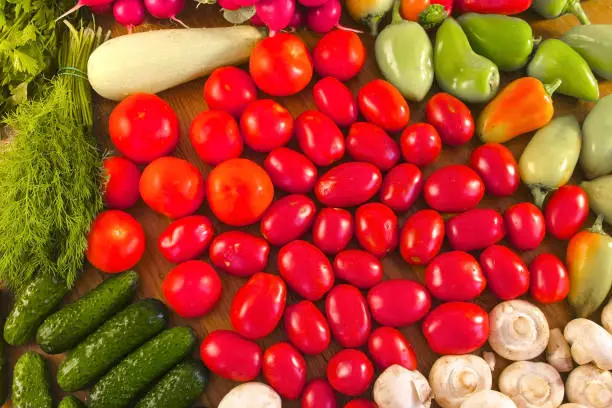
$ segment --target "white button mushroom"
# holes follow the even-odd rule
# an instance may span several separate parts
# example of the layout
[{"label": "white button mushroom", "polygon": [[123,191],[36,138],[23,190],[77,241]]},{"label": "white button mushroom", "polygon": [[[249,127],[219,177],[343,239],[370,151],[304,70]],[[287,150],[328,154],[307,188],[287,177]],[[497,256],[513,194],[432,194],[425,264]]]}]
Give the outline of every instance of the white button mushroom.
[{"label": "white button mushroom", "polygon": [[549,364],[536,362],[524,361],[513,363],[504,369],[499,378],[499,388],[501,392],[510,397],[519,408],[555,408],[560,406],[563,401],[564,395],[564,386],[563,381],[555,368]]},{"label": "white button mushroom", "polygon": [[471,395],[477,392],[491,389],[492,385],[492,376],[490,368],[485,360],[477,356],[471,355],[462,355],[460,356],[444,356],[438,359],[432,367],[429,376],[429,382],[433,392],[434,398],[439,405],[443,408],[459,408],[463,402]]},{"label": "white button mushroom", "polygon": [[578,318],[569,322],[566,326],[564,332],[564,337],[571,346],[571,353],[574,360],[578,365],[582,365],[593,362],[598,367],[603,370],[612,370],[612,334],[607,331],[602,327],[590,320],[582,318]]},{"label": "white button mushroom", "polygon": [[508,396],[496,391],[489,390],[487,391],[482,391],[472,395],[461,404],[460,408],[517,408],[514,402]]},{"label": "white button mushroom", "polygon": [[608,371],[602,370],[591,364],[575,368],[569,375],[566,382],[566,390],[568,401],[584,405],[589,408],[608,408],[612,407],[612,374]]},{"label": "white button mushroom", "polygon": [[589,408],[584,405],[575,403],[567,403],[562,405],[558,408]]},{"label": "white button mushroom", "polygon": [[433,397],[432,391],[426,378],[418,371],[412,371],[398,365],[392,365],[385,370],[377,379],[374,385],[373,392],[374,400],[379,408],[430,408]]},{"label": "white button mushroom", "polygon": [[546,358],[549,364],[553,366],[558,372],[570,372],[573,368],[573,362],[569,345],[565,339],[562,332],[558,327],[550,331],[550,335],[549,342],[546,349]]},{"label": "white button mushroom", "polygon": [[506,359],[516,361],[528,360],[537,357],[545,350],[548,343],[550,333],[546,317],[540,309],[528,302],[521,300],[513,300],[500,303],[494,307],[489,316],[490,326],[489,343],[495,352]]},{"label": "white button mushroom", "polygon": [[265,384],[257,382],[248,382],[233,388],[228,394],[227,393],[217,408],[282,408],[282,401],[280,397],[272,388]]},{"label": "white button mushroom", "polygon": [[609,332],[612,333],[612,298],[604,308],[602,312],[601,319],[603,327]]}]

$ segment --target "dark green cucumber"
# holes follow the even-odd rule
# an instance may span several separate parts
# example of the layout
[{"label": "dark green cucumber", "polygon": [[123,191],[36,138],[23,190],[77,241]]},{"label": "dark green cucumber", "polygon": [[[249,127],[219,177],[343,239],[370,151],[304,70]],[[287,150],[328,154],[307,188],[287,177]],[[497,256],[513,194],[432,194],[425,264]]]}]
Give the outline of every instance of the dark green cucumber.
[{"label": "dark green cucumber", "polygon": [[132,304],[111,318],[69,353],[58,367],[57,378],[58,383],[64,391],[73,392],[86,387],[97,380],[124,357],[161,331],[166,327],[168,316],[166,305],[155,299],[145,299]]},{"label": "dark green cucumber", "polygon": [[12,310],[7,318],[4,328],[4,338],[8,344],[15,346],[27,343],[34,335],[39,326],[42,322],[60,303],[63,298],[69,291],[64,282],[56,278],[40,274],[31,282],[24,289],[17,297]]},{"label": "dark green cucumber", "polygon": [[130,271],[108,279],[75,302],[68,305],[45,319],[38,329],[36,339],[42,350],[49,354],[59,354],[72,348],[117,312],[125,307],[135,294],[139,280],[139,276],[135,271]]},{"label": "dark green cucumber", "polygon": [[132,353],[111,370],[97,383],[93,386],[89,395],[89,408],[127,408],[139,393],[188,355],[194,346],[196,338],[192,330],[187,327],[175,327],[161,333]]},{"label": "dark green cucumber", "polygon": [[207,370],[200,361],[191,360],[178,364],[154,385],[136,405],[135,408],[188,408],[192,406],[202,392],[203,392],[207,382]]},{"label": "dark green cucumber", "polygon": [[58,406],[58,408],[86,408],[85,406],[81,401],[76,398],[72,396],[68,396],[63,399]]},{"label": "dark green cucumber", "polygon": [[48,374],[45,361],[38,353],[30,351],[23,354],[18,360],[14,368],[12,394],[12,404],[13,408],[52,408],[53,401],[51,395]]}]

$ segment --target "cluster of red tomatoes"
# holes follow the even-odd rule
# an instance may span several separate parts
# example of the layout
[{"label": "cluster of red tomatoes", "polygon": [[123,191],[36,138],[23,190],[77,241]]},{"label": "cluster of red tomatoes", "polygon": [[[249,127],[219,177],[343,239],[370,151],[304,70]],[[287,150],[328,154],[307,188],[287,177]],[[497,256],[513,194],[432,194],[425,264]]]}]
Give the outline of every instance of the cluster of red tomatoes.
[{"label": "cluster of red tomatoes", "polygon": [[[449,165],[436,170],[425,180],[420,168],[436,160],[444,143],[454,147],[468,142],[475,133],[471,112],[460,100],[441,92],[430,99],[426,108],[427,122],[409,125],[410,109],[398,90],[384,80],[374,80],[361,88],[356,99],[342,81],[357,75],[364,63],[364,48],[356,34],[346,31],[334,31],[320,39],[314,51],[314,67],[323,77],[312,88],[317,109],[304,112],[294,119],[284,106],[270,99],[257,99],[257,87],[275,95],[299,93],[311,80],[313,63],[302,41],[285,33],[262,41],[251,60],[251,75],[234,67],[219,68],[208,79],[203,92],[209,109],[193,119],[189,139],[203,162],[214,166],[206,181],[198,169],[186,160],[168,156],[179,142],[179,122],[167,103],[153,95],[135,94],[119,104],[110,117],[110,135],[117,149],[128,158],[111,158],[104,163],[110,176],[105,199],[110,208],[128,208],[141,197],[150,208],[175,220],[159,237],[158,248],[169,261],[180,264],[164,278],[163,293],[171,307],[183,317],[199,317],[211,310],[221,296],[221,282],[216,270],[249,279],[233,298],[229,316],[234,330],[210,332],[201,345],[201,359],[217,375],[236,381],[252,381],[262,370],[265,378],[284,398],[302,398],[304,408],[335,407],[332,388],[351,397],[365,393],[374,376],[374,365],[359,348],[367,345],[371,359],[380,369],[396,364],[415,370],[417,360],[410,344],[397,329],[424,320],[422,330],[433,351],[440,354],[466,354],[485,344],[489,330],[487,313],[472,301],[488,286],[498,298],[508,300],[530,293],[543,304],[563,300],[569,291],[568,275],[563,263],[552,254],[538,255],[528,268],[514,251],[498,244],[504,237],[519,251],[538,248],[547,230],[557,238],[567,239],[580,229],[589,211],[583,191],[570,186],[557,190],[543,212],[531,203],[515,204],[502,212],[477,207],[486,192],[496,196],[513,196],[520,182],[516,161],[504,145],[486,144],[473,151],[468,165]],[[138,223],[126,213],[114,210],[102,213],[92,227],[87,255],[92,264],[107,273],[133,268],[144,251],[144,235]],[[406,279],[383,280],[380,258],[398,249],[408,265],[425,265],[425,285]],[[326,350],[332,338],[345,349],[328,361],[327,382],[318,379],[306,386],[306,364],[302,354],[315,355]],[[259,221],[262,238],[240,231],[227,231],[215,237],[211,221],[203,215],[193,215],[206,198],[214,215],[227,226],[245,226]],[[268,336],[283,318],[289,342],[278,343],[264,351],[253,341]],[[429,208],[414,213],[400,229],[396,212],[407,212],[422,195]],[[277,259],[279,275],[265,273],[271,245],[280,247]],[[242,157],[245,143],[251,150],[267,153],[263,167]],[[286,306],[287,286],[305,300]],[[352,408],[374,406],[359,399],[347,405]],[[295,136],[300,152],[284,146]],[[354,235],[362,249],[346,249]],[[453,251],[439,253],[446,237]],[[273,202],[275,188],[289,194]],[[431,311],[432,297],[445,302]],[[311,230],[313,244],[299,239]],[[197,259],[208,251],[212,265]],[[459,213],[445,222],[441,213]],[[323,207],[320,211],[308,193],[312,193]],[[324,313],[313,303],[324,299]],[[317,167],[335,166],[320,175]],[[142,174],[133,162],[146,165]],[[348,154],[350,162],[335,163]],[[478,260],[468,252],[482,251]],[[349,128],[346,139],[339,128]],[[401,132],[398,143],[391,135]],[[368,122],[358,122],[359,112]],[[346,207],[357,207],[353,215]],[[373,331],[373,321],[381,326]],[[378,194],[379,202],[370,202]]]}]

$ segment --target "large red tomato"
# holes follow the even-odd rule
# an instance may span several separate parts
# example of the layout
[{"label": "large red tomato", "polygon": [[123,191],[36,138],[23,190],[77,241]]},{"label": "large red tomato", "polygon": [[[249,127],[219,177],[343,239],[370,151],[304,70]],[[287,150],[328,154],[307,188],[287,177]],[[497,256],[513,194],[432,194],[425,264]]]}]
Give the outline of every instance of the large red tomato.
[{"label": "large red tomato", "polygon": [[244,71],[238,68],[231,66],[217,68],[209,77],[206,82],[204,88],[204,98],[210,110],[222,110],[227,112],[238,119],[246,107],[246,106],[257,99],[257,90],[250,76]]},{"label": "large red tomato", "polygon": [[270,99],[262,99],[249,104],[242,114],[240,121],[241,131],[246,144],[252,149],[259,152],[268,152],[274,149],[282,146],[289,142],[293,135],[294,121],[289,111],[284,107],[278,103]]},{"label": "large red tomato", "polygon": [[103,161],[104,170],[108,178],[104,195],[104,200],[105,206],[109,208],[126,209],[134,206],[140,197],[138,185],[141,173],[137,166],[130,161],[122,157],[110,157]]},{"label": "large red tomato", "polygon": [[208,110],[200,113],[193,121],[190,128],[190,140],[199,157],[206,163],[212,165],[217,165],[222,162],[229,159],[239,157],[243,151],[243,141],[236,121],[229,113],[219,110]]},{"label": "large red tomato", "polygon": [[330,76],[345,82],[358,74],[364,65],[366,56],[366,50],[359,36],[355,33],[348,30],[337,29],[328,33],[321,38],[316,45],[313,51],[313,58],[316,70],[322,77]]}]

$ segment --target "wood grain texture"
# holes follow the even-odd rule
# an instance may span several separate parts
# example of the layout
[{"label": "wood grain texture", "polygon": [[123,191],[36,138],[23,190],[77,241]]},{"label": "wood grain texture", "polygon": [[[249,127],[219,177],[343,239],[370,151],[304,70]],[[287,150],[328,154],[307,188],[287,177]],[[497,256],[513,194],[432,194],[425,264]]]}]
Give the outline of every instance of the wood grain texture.
[{"label": "wood grain texture", "polygon": [[[163,258],[156,245],[158,234],[171,223],[169,219],[150,210],[141,201],[130,212],[142,224],[147,238],[145,255],[136,268],[142,278],[138,297],[154,297],[163,299],[161,288],[162,280],[173,266]],[[200,112],[206,109],[202,93],[204,79],[199,79],[160,94],[175,109],[181,124],[181,141],[174,155],[188,159],[206,175],[210,169],[197,156],[189,141],[188,134],[191,121]],[[233,296],[246,280],[220,273],[223,284],[223,296],[213,312],[201,319],[186,320],[172,314],[172,325],[190,325],[197,333],[200,342],[209,332],[218,329],[231,329],[229,310]],[[196,10],[189,0],[187,8],[180,16],[190,27],[210,27],[226,25],[217,6],[201,6]],[[569,15],[547,22],[530,12],[522,16],[532,23],[535,33],[545,38],[558,37],[578,23],[574,16]],[[427,375],[431,366],[438,356],[430,350],[420,330],[420,324],[401,329],[417,353],[419,370]],[[385,279],[405,278],[423,281],[423,269],[409,266],[395,253],[383,260]],[[424,169],[425,177],[439,167],[453,163],[467,163],[471,151],[480,143],[475,137],[472,142],[459,148],[444,147],[441,157],[432,165]],[[368,57],[364,68],[358,76],[347,83],[354,93],[365,83],[381,76],[373,56],[373,38],[363,33],[362,38],[368,50]],[[102,146],[110,152],[115,153],[108,137],[108,119],[114,103],[97,98],[95,107],[96,131]],[[216,407],[225,394],[237,384],[213,375],[200,404],[208,408]],[[309,87],[298,95],[277,99],[289,109],[294,117],[306,110],[315,108],[311,95],[312,85],[319,77],[315,77]],[[612,0],[591,0],[582,4],[593,23],[612,23]],[[554,100],[557,115],[574,113],[581,122],[593,104],[577,101],[572,98],[555,95]],[[325,376],[326,363],[340,348],[334,343],[320,356],[306,357],[309,379]],[[527,188],[523,185],[514,197],[498,199],[487,196],[479,206],[502,211],[511,204],[531,200]],[[542,307],[552,328],[561,327],[573,316],[566,302]],[[105,278],[103,274],[88,267],[67,301],[71,301],[97,285]],[[549,251],[564,259],[565,243],[547,237],[538,250],[520,254],[528,263],[539,253]],[[281,325],[272,335],[258,342],[264,349],[277,342],[288,340]],[[532,135],[524,135],[507,144],[517,159]],[[422,121],[425,104],[410,102],[412,122]],[[498,302],[488,290],[476,302],[488,311]],[[216,234],[231,229],[215,220],[205,204],[199,212],[213,218]],[[8,349],[12,366],[19,355],[35,346]],[[106,18],[101,21],[113,30],[113,35],[124,35],[126,30]],[[157,22],[138,27],[137,31],[174,26],[174,24]],[[277,273],[276,260],[277,248],[273,248],[267,272]],[[421,199],[411,211],[399,215],[401,226],[408,216],[425,206]],[[319,37],[307,32],[298,32],[311,48]],[[612,93],[612,83],[600,82],[601,96]],[[48,356],[53,375],[62,356]],[[495,381],[507,362],[498,357],[495,372]],[[246,156],[262,163],[265,155],[247,151]],[[300,406],[299,402],[284,401],[283,407],[296,408]],[[503,75],[502,86],[519,75]],[[298,302],[298,296],[290,291],[288,304]],[[339,407],[347,402],[348,398],[338,395]],[[246,230],[258,234],[259,225],[253,225]],[[471,106],[476,117],[483,106]],[[355,23],[345,18],[342,22],[356,28]],[[61,395],[54,380],[56,396]],[[192,44],[191,47],[201,47],[207,44]],[[434,87],[429,97],[439,90]],[[296,142],[292,141],[289,146],[296,148]],[[364,397],[371,398],[370,391]],[[78,393],[83,399],[86,393]],[[358,246],[352,241],[351,246]]]}]

